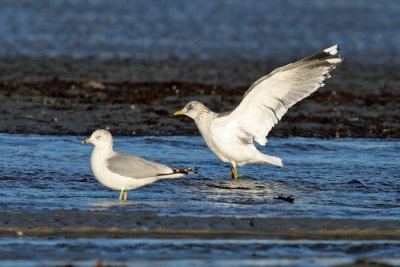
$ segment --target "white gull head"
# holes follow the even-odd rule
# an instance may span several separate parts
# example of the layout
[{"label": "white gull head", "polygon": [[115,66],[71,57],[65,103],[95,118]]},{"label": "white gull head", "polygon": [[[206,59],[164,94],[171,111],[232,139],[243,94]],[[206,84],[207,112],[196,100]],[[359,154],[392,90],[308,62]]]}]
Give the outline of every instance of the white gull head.
[{"label": "white gull head", "polygon": [[192,101],[188,103],[187,103],[183,109],[174,113],[174,115],[185,115],[195,120],[200,120],[205,116],[206,116],[211,112],[206,106],[201,103],[197,101]]},{"label": "white gull head", "polygon": [[105,148],[112,149],[113,147],[113,140],[112,136],[110,132],[106,130],[97,130],[93,132],[89,139],[84,140],[82,143],[91,143],[95,146],[101,148]]}]

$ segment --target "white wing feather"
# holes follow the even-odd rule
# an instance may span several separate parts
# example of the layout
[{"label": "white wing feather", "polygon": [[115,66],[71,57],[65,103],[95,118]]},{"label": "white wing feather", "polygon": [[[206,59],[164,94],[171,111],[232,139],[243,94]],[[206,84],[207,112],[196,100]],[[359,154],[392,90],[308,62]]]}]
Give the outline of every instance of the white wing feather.
[{"label": "white wing feather", "polygon": [[225,124],[232,124],[234,122],[235,128],[234,130],[237,137],[250,143],[255,139],[260,145],[265,145],[267,141],[266,137],[274,125],[278,123],[287,110],[299,101],[308,96],[319,88],[324,86],[324,80],[330,77],[329,72],[344,60],[338,56],[332,57],[340,48],[336,45],[321,52],[294,63],[285,66],[277,69],[255,82],[247,91],[238,107],[228,115],[220,118]]}]

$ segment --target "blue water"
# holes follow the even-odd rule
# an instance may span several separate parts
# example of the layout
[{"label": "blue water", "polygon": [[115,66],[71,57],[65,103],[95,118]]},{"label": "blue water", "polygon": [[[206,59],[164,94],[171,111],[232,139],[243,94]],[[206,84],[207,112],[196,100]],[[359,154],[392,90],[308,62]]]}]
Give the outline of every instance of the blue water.
[{"label": "blue water", "polygon": [[197,60],[234,59],[262,60],[275,59],[285,62],[311,53],[337,43],[343,47],[342,54],[350,62],[356,61],[369,62],[400,62],[400,30],[400,4],[395,0],[376,1],[372,0],[335,1],[319,0],[299,1],[295,0],[277,1],[239,0],[197,1],[175,0],[166,1],[162,0],[113,1],[95,0],[76,1],[30,0],[17,1],[11,0],[0,0],[0,56],[70,56],[79,58],[90,56],[101,58],[129,58],[150,60],[171,59],[193,59]]},{"label": "blue water", "polygon": [[[400,140],[291,138],[287,139],[270,138],[266,147],[260,147],[262,152],[281,157],[285,166],[281,168],[268,165],[247,165],[239,169],[239,179],[235,181],[230,179],[229,166],[223,163],[206,148],[201,137],[114,137],[115,150],[136,155],[177,167],[199,167],[199,172],[182,178],[160,181],[129,192],[127,202],[118,202],[119,192],[107,189],[97,182],[91,173],[89,162],[92,145],[79,143],[87,137],[67,136],[9,135],[0,133],[0,211],[8,213],[7,218],[0,217],[3,228],[28,223],[13,214],[45,214],[72,212],[90,214],[94,212],[105,212],[113,214],[155,214],[173,217],[183,215],[195,218],[211,216],[221,218],[282,218],[289,227],[292,219],[299,219],[306,229],[312,227],[308,218],[331,220],[328,229],[338,223],[342,225],[352,219],[363,220],[372,228],[389,227],[400,219]],[[75,266],[93,266],[102,258],[105,265],[122,266],[185,266],[189,265],[198,266],[330,266],[343,263],[350,263],[357,259],[366,259],[400,266],[400,241],[375,238],[371,240],[360,239],[356,236],[348,240],[335,240],[305,239],[297,240],[248,238],[228,239],[142,238],[125,239],[89,238],[45,238],[24,236],[17,233],[16,237],[0,236],[0,266],[59,266],[71,263]],[[281,194],[294,197],[294,203],[273,199]],[[125,229],[123,221],[118,220],[118,227]]]},{"label": "blue water", "polygon": [[[221,241],[215,240],[184,240],[112,239],[73,239],[46,240],[24,239],[2,239],[0,243],[0,251],[12,256],[14,251],[25,251],[33,257],[37,254],[42,255],[44,251],[56,251],[63,256],[58,257],[52,253],[46,258],[39,259],[34,263],[17,257],[1,261],[2,266],[62,266],[66,264],[65,258],[75,258],[73,266],[96,266],[97,262],[105,257],[104,266],[249,266],[331,266],[335,264],[341,264],[350,263],[360,255],[366,256],[372,260],[400,266],[400,259],[397,254],[400,249],[400,241],[376,241],[370,242],[350,241],[309,241],[305,240],[295,241],[263,240],[225,240]],[[85,251],[85,255],[77,256],[77,251]]]},{"label": "blue water", "polygon": [[[91,172],[89,162],[92,144],[80,145],[84,137],[66,136],[33,136],[0,134],[0,206],[8,209],[29,210],[44,209],[53,210],[98,210],[140,212],[155,212],[162,215],[212,216],[257,217],[304,217],[323,218],[396,219],[400,218],[400,142],[395,140],[351,139],[328,139],[298,138],[282,139],[270,138],[266,147],[259,147],[262,152],[283,158],[284,168],[268,165],[250,164],[238,169],[240,177],[237,181],[230,179],[229,166],[218,159],[205,145],[201,137],[117,137],[114,142],[116,151],[134,154],[175,167],[199,167],[199,173],[182,178],[165,180],[128,192],[128,203],[121,207],[116,201],[119,192],[105,188],[96,181]],[[292,205],[273,198],[281,194],[294,196],[295,200]]]}]

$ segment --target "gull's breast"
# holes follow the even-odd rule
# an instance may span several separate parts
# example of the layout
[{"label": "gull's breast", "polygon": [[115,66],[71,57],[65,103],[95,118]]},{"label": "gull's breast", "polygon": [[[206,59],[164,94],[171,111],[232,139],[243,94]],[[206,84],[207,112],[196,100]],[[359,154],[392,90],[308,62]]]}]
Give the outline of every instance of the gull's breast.
[{"label": "gull's breast", "polygon": [[219,158],[225,162],[229,162],[235,164],[242,161],[246,159],[245,155],[247,154],[246,152],[248,149],[249,144],[244,142],[240,139],[236,133],[236,125],[233,123],[226,124],[220,123],[214,123],[210,129],[212,142],[214,149],[210,147],[213,151]]}]

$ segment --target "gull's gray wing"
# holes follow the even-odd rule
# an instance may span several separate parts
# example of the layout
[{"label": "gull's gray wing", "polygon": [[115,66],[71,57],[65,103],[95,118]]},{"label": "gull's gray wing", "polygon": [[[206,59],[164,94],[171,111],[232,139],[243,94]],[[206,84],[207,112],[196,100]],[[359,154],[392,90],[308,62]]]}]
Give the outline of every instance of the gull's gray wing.
[{"label": "gull's gray wing", "polygon": [[126,154],[116,153],[115,155],[107,159],[107,167],[113,172],[123,176],[135,178],[139,179],[144,178],[155,177],[174,173],[173,169],[165,165],[154,162],[138,157]]},{"label": "gull's gray wing", "polygon": [[235,132],[238,138],[244,142],[251,143],[255,140],[262,145],[266,144],[266,137],[274,125],[278,122],[291,106],[309,95],[324,85],[324,80],[330,78],[329,73],[339,64],[344,60],[338,56],[334,56],[340,48],[337,44],[316,54],[277,69],[256,81],[247,91],[238,107],[229,114],[218,119],[220,125],[225,125]]}]

